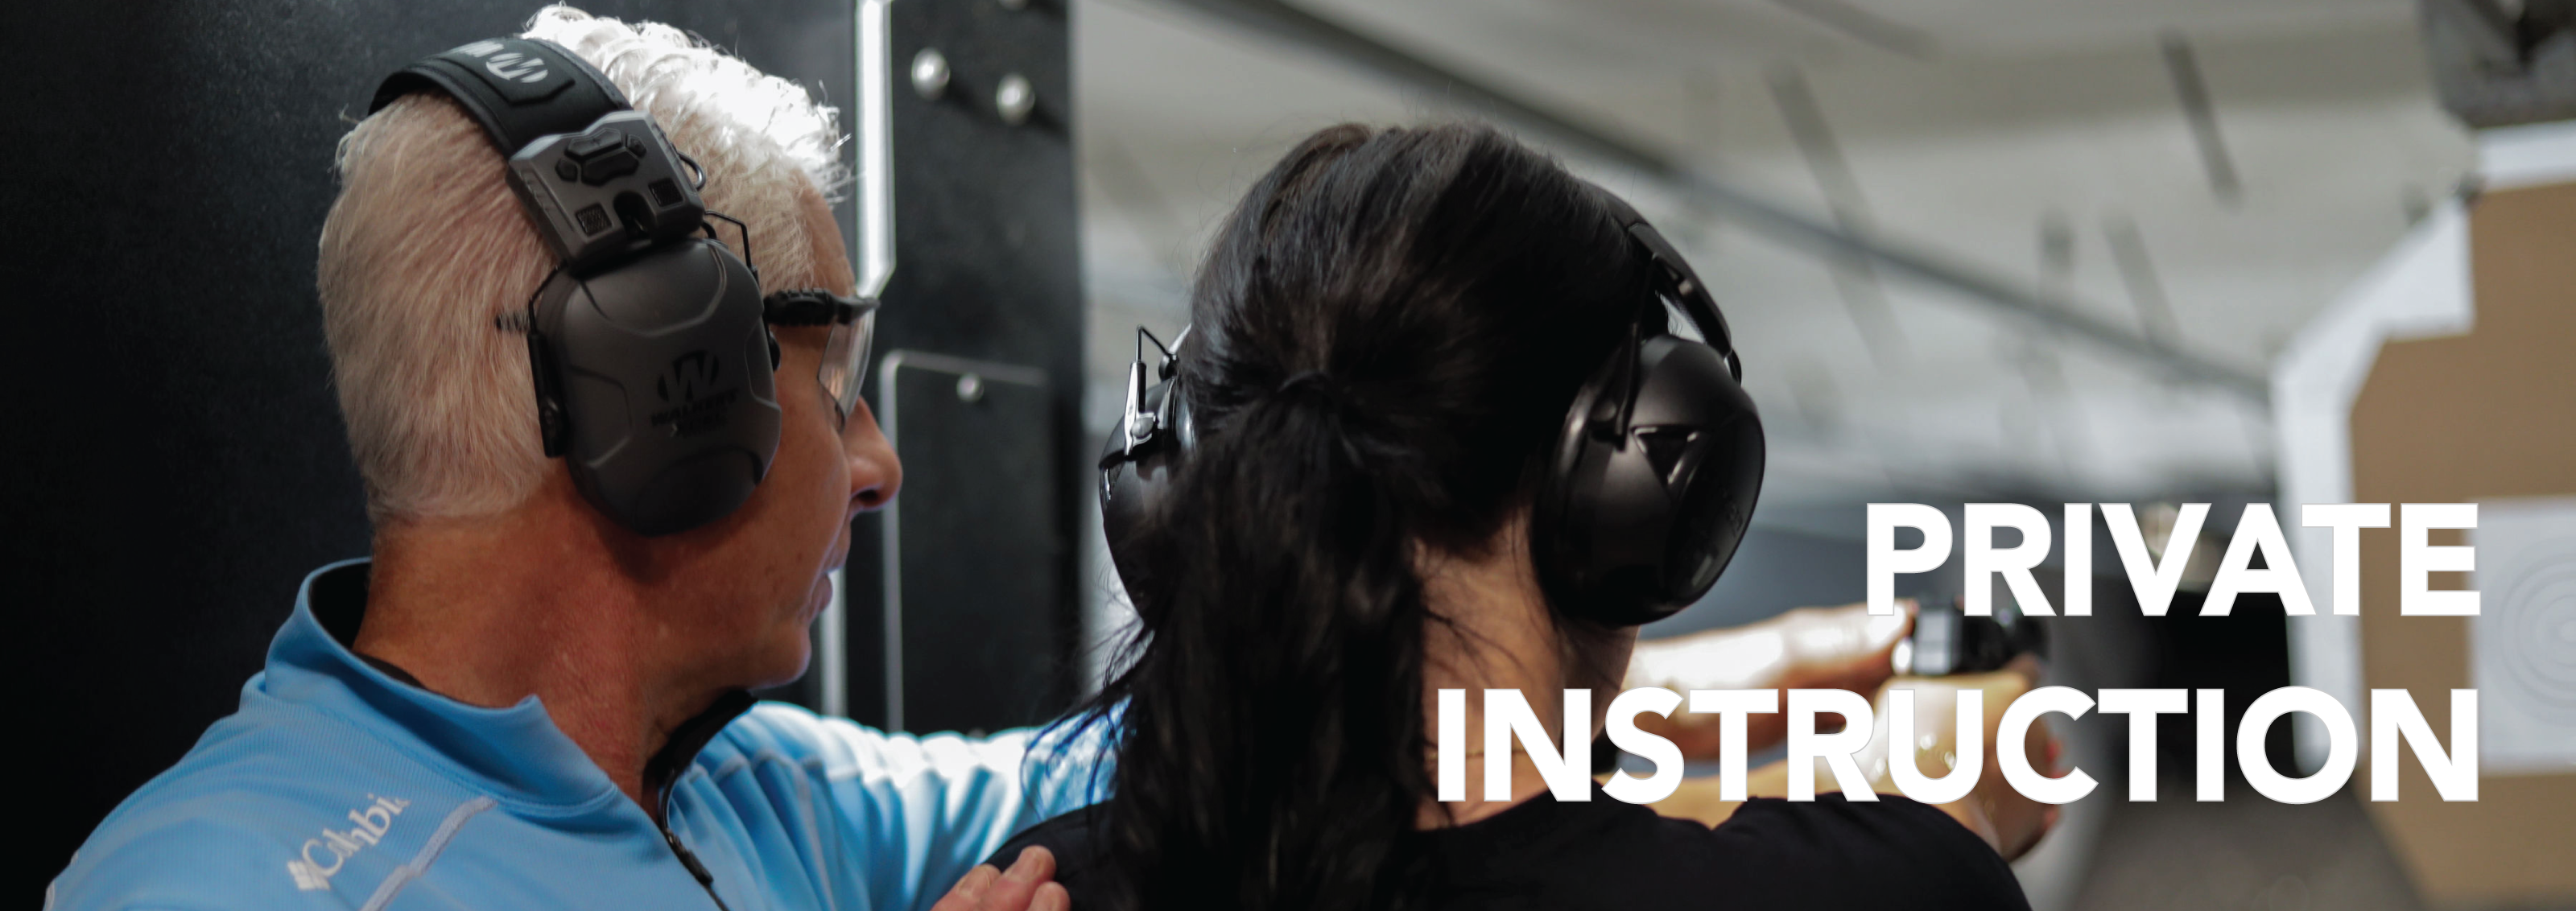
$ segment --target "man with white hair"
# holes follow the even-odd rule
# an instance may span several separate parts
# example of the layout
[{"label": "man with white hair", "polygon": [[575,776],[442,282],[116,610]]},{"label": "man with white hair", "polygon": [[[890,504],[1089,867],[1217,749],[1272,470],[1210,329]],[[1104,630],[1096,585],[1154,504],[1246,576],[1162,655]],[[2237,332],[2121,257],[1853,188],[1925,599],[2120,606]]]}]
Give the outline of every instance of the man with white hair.
[{"label": "man with white hair", "polygon": [[[648,537],[610,519],[542,441],[526,325],[515,322],[558,263],[505,180],[503,162],[470,112],[446,93],[410,92],[357,124],[339,148],[340,193],[320,238],[319,289],[338,393],[374,523],[373,557],[313,572],[238,711],[105,819],[49,890],[48,908],[835,908],[910,911],[958,887],[942,909],[1063,909],[1066,900],[1039,851],[1005,873],[975,865],[1020,827],[1087,803],[1096,749],[1031,752],[1028,731],[982,739],[889,735],[778,704],[753,705],[745,690],[794,680],[808,662],[808,625],[830,598],[829,570],[842,564],[851,520],[895,495],[901,467],[862,401],[825,389],[827,326],[775,327],[776,452],[746,501],[700,528]],[[742,220],[763,294],[793,288],[851,295],[853,278],[825,193],[841,183],[834,115],[799,89],[657,23],[634,26],[553,6],[537,14],[524,37],[551,42],[592,64],[704,174],[704,207]]]}]

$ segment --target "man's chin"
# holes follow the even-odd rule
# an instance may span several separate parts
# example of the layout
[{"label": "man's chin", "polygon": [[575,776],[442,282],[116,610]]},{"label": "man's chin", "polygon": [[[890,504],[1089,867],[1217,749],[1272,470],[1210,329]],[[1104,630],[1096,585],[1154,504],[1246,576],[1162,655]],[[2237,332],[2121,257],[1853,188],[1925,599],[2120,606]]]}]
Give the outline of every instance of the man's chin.
[{"label": "man's chin", "polygon": [[811,654],[810,642],[801,627],[795,634],[791,642],[779,642],[754,676],[758,679],[746,688],[759,689],[782,686],[792,683],[804,676],[810,664]]},{"label": "man's chin", "polygon": [[810,590],[807,602],[798,613],[798,618],[801,625],[810,627],[823,611],[829,606],[832,599],[832,587],[826,578],[819,582]]},{"label": "man's chin", "polygon": [[802,677],[809,669],[813,652],[812,629],[817,618],[831,603],[832,588],[828,580],[820,580],[809,592],[807,600],[794,614],[791,621],[774,630],[762,649],[756,673],[749,675],[759,679],[748,687],[754,689],[787,685]]}]

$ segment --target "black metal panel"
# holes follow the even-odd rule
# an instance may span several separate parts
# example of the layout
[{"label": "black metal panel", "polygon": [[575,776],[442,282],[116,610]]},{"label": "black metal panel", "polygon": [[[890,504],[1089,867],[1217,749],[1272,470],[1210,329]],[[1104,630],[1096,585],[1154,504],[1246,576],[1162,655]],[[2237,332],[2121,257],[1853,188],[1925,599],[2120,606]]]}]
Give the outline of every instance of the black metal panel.
[{"label": "black metal panel", "polygon": [[930,454],[907,459],[905,491],[887,512],[890,534],[879,563],[900,570],[882,592],[894,622],[883,626],[902,646],[879,655],[852,655],[856,667],[878,666],[898,696],[887,703],[888,725],[919,731],[994,729],[1043,722],[1065,703],[1060,669],[1050,656],[1070,654],[1070,642],[1043,611],[1065,587],[1067,540],[1044,532],[1062,525],[1053,480],[1051,397],[1044,375],[1031,367],[897,352],[884,367],[881,420],[899,452]]},{"label": "black metal panel", "polygon": [[[1053,0],[1034,0],[1015,10],[995,0],[897,2],[891,6],[891,59],[898,72],[892,100],[896,265],[879,323],[878,351],[905,349],[1036,367],[1049,379],[1049,460],[1054,466],[1052,527],[984,528],[977,533],[1026,536],[1015,542],[905,539],[907,551],[944,553],[973,572],[995,572],[971,547],[1055,554],[1056,566],[1017,569],[1057,580],[1047,600],[1024,604],[1006,625],[1055,630],[1053,643],[1075,642],[1079,623],[1070,540],[1084,481],[1077,428],[1083,325],[1070,121],[1069,30],[1063,7]],[[880,516],[860,520],[847,577],[851,714],[865,723],[884,723],[885,689],[874,656],[883,654]],[[916,94],[902,73],[924,48],[936,48],[951,68],[951,81],[936,100]],[[1034,86],[1037,106],[1026,121],[1014,126],[997,115],[993,97],[1002,79],[1015,72]],[[910,472],[960,457],[931,443],[906,441],[899,450]],[[1073,676],[1068,647],[1055,654],[1027,654],[1022,659],[1059,677],[1052,692],[1069,693]],[[970,714],[939,722],[944,726],[993,728],[1029,717],[1005,713],[988,718]],[[940,509],[933,490],[908,488],[899,498],[912,511]],[[939,664],[952,656],[907,653],[908,665]]]},{"label": "black metal panel", "polygon": [[[212,720],[231,712],[306,571],[368,550],[359,479],[346,455],[313,295],[316,236],[334,193],[331,152],[383,73],[414,57],[521,27],[538,3],[483,0],[229,0],[179,4],[9,3],[0,12],[16,50],[7,84],[16,109],[0,123],[12,160],[0,193],[8,218],[0,269],[11,325],[0,337],[10,391],[0,449],[0,511],[11,523],[8,661],[26,709],[14,767],[30,788],[12,827],[25,838],[0,893],[31,902],[100,817],[126,794],[178,758]],[[599,14],[674,22],[847,106],[853,81],[851,12],[845,0],[664,0],[583,4]]]}]

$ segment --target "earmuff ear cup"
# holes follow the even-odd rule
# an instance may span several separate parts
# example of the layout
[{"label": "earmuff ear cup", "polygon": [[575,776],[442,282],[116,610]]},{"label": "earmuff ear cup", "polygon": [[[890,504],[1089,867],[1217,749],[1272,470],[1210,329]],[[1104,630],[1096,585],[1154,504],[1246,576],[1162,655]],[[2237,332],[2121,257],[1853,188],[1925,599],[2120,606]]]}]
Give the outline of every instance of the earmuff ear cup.
[{"label": "earmuff ear cup", "polygon": [[700,527],[739,509],[765,475],[778,446],[782,418],[757,280],[745,263],[713,240],[696,239],[659,248],[584,278],[559,273],[540,294],[536,324],[548,354],[531,366],[556,374],[539,386],[560,395],[568,464],[577,486],[602,513],[639,534],[658,536]]},{"label": "earmuff ear cup", "polygon": [[1148,387],[1140,410],[1157,415],[1156,431],[1130,454],[1124,434],[1126,419],[1112,429],[1100,463],[1099,501],[1104,531],[1113,565],[1131,596],[1142,583],[1146,562],[1136,555],[1133,540],[1185,464],[1196,438],[1186,396],[1178,394],[1179,380],[1170,380]]},{"label": "earmuff ear cup", "polygon": [[1759,415],[1732,375],[1724,355],[1701,343],[1666,334],[1642,341],[1632,356],[1613,357],[1578,393],[1539,491],[1533,529],[1542,586],[1559,611],[1612,626],[1639,625],[1669,616],[1702,596],[1730,560],[1749,523],[1765,462]]},{"label": "earmuff ear cup", "polygon": [[[1749,527],[1766,466],[1765,438],[1756,407],[1731,374],[1724,357],[1708,346],[1668,336],[1647,344],[1670,343],[1675,349],[1647,377],[1649,391],[1641,399],[1634,433],[1651,466],[1666,479],[1666,491],[1676,494],[1657,600],[1673,606],[1654,620],[1700,599],[1728,565]],[[1662,382],[1674,385],[1670,395],[1653,389]],[[1675,406],[1678,413],[1658,414],[1658,409]]]}]

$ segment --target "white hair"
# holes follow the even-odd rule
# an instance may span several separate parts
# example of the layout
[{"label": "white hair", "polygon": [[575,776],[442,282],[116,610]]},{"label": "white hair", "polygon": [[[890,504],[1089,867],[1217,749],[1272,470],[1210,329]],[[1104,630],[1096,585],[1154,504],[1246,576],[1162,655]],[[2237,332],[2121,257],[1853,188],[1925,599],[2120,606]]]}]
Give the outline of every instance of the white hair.
[{"label": "white hair", "polygon": [[[366,484],[370,516],[378,520],[482,515],[512,508],[533,493],[545,476],[525,339],[499,322],[519,312],[555,262],[503,179],[502,156],[454,100],[428,93],[404,97],[359,123],[339,144],[337,164],[342,185],[319,240],[318,288],[337,391],[355,458]],[[813,193],[832,193],[846,182],[835,109],[819,104],[795,83],[766,75],[666,24],[627,24],[558,5],[537,12],[523,36],[560,43],[596,66],[707,171],[706,205],[747,222],[768,290],[812,283],[814,245],[798,212]]]}]

